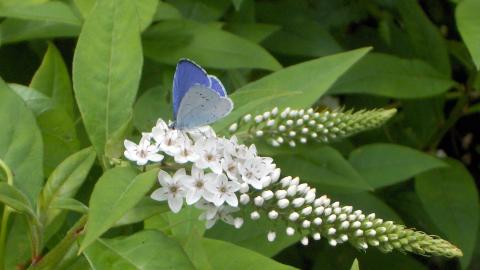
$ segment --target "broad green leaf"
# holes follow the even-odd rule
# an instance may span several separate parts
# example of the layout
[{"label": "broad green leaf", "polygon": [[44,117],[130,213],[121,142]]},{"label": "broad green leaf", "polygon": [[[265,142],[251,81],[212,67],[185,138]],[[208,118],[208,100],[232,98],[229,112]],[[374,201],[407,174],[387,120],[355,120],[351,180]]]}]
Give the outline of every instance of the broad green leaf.
[{"label": "broad green leaf", "polygon": [[477,230],[479,223],[479,195],[473,178],[468,171],[460,162],[450,159],[448,161],[449,167],[437,169],[417,176],[415,180],[415,189],[425,209],[430,217],[438,227],[451,242],[459,246],[464,255],[460,260],[466,267],[470,261],[475,245]]},{"label": "broad green leaf", "polygon": [[22,98],[28,108],[37,116],[53,108],[54,104],[51,98],[40,92],[35,89],[30,88],[19,84],[12,84],[14,83],[8,85],[16,94]]},{"label": "broad green leaf", "polygon": [[170,225],[170,229],[173,237],[182,243],[184,243],[188,237],[190,237],[191,233],[195,232],[203,236],[205,229],[205,222],[199,219],[201,212],[200,210],[193,206],[186,206],[178,213],[169,212],[165,214],[167,218]]},{"label": "broad green leaf", "polygon": [[239,118],[248,113],[254,114],[270,110],[274,107],[285,107],[304,108],[309,107],[317,101],[339,77],[368,52],[371,48],[363,48],[320,58],[285,68],[256,81],[250,83],[237,90],[231,97],[235,105],[237,106],[229,116],[215,125],[218,130],[224,129],[230,124]]},{"label": "broad green leaf", "polygon": [[355,259],[350,270],[360,270],[358,261],[359,260]]},{"label": "broad green leaf", "polygon": [[135,269],[140,270],[174,269],[178,270],[189,269],[195,269],[184,252],[179,244],[158,231],[142,231],[127,237],[108,240],[99,239],[93,244],[85,250],[84,254],[93,269],[102,270],[118,269],[127,270]]},{"label": "broad green leaf", "polygon": [[50,0],[3,0],[0,2],[0,6],[2,7],[17,6],[22,6],[38,4],[44,3]]},{"label": "broad green leaf", "polygon": [[38,4],[30,5],[24,5],[6,6],[2,7],[0,4],[0,17],[5,17],[21,19],[28,20],[37,20],[42,21],[63,23],[67,24],[76,25],[80,25],[80,21],[73,12],[71,8],[65,3],[58,1],[50,1]]},{"label": "broad green leaf", "polygon": [[480,70],[480,27],[479,29],[480,21],[480,16],[478,16],[478,10],[480,10],[480,0],[462,0],[458,5],[455,12],[455,16],[458,29],[471,55],[476,66],[477,70]]},{"label": "broad green leaf", "polygon": [[81,14],[84,18],[87,17],[87,16],[92,9],[96,2],[96,0],[74,0],[76,6]]},{"label": "broad green leaf", "polygon": [[446,166],[444,162],[432,156],[404,146],[392,144],[377,143],[363,146],[353,151],[350,155],[349,160],[352,165],[373,188],[379,188],[395,184],[406,180],[420,173],[428,171],[437,168]]},{"label": "broad green leaf", "polygon": [[28,224],[27,219],[24,215],[14,215],[13,218],[10,231],[9,229],[6,245],[8,247],[5,252],[6,253],[5,262],[5,269],[16,269],[17,265],[22,265],[31,258],[31,248],[30,229]]},{"label": "broad green leaf", "polygon": [[0,157],[11,169],[14,174],[13,184],[24,193],[29,199],[34,207],[36,204],[36,200],[40,191],[43,181],[43,147],[41,134],[37,125],[33,114],[26,106],[19,96],[17,96],[0,78],[0,127]]},{"label": "broad green leaf", "polygon": [[344,49],[340,46],[336,41],[332,35],[328,31],[328,30],[314,20],[286,26],[283,26],[281,30],[274,33],[261,43],[269,50],[283,55],[296,56],[303,56],[318,57],[340,52]]},{"label": "broad green leaf", "polygon": [[135,223],[140,222],[152,216],[170,211],[168,205],[154,200],[149,197],[144,197],[139,201],[137,205],[126,212],[115,224],[115,226],[121,226]]},{"label": "broad green leaf", "polygon": [[75,199],[71,198],[60,198],[56,200],[49,206],[54,209],[67,210],[76,212],[84,214],[88,213],[88,207],[79,201]]},{"label": "broad green leaf", "polygon": [[16,211],[29,215],[34,216],[34,212],[27,197],[18,189],[10,185],[5,182],[0,182],[0,202],[12,208]]},{"label": "broad green leaf", "polygon": [[328,92],[330,94],[368,94],[387,97],[400,98],[423,98],[438,95],[447,91],[456,83],[426,63],[421,60],[411,59],[404,59],[391,55],[376,53],[372,53],[363,58],[341,77],[332,87]]},{"label": "broad green leaf", "polygon": [[436,25],[433,24],[424,12],[419,3],[415,0],[404,0],[400,1],[396,1],[395,4],[402,19],[402,24],[410,39],[413,48],[410,48],[417,57],[426,61],[443,74],[449,76],[451,72],[450,69],[449,57],[445,41]]},{"label": "broad green leaf", "polygon": [[212,266],[209,261],[202,242],[202,234],[195,229],[193,229],[190,233],[188,238],[181,243],[183,248],[185,252],[196,269],[213,270]]},{"label": "broad green leaf", "polygon": [[73,81],[77,102],[89,137],[98,154],[103,155],[105,144],[109,137],[129,119],[139,83],[143,58],[140,41],[138,19],[134,2],[125,0],[105,0],[97,3],[89,14],[85,22],[76,47],[73,63]]},{"label": "broad green leaf", "polygon": [[263,41],[268,37],[280,29],[280,26],[275,25],[271,24],[253,23],[230,23],[226,25],[226,30],[227,30],[237,35],[256,43],[259,43]]},{"label": "broad green leaf", "polygon": [[146,91],[136,102],[134,107],[133,120],[133,124],[138,130],[143,131],[149,130],[156,125],[155,124],[160,117],[165,120],[172,119],[173,115],[172,107],[169,103],[167,99],[168,92],[161,86],[157,86]]},{"label": "broad green leaf", "polygon": [[79,150],[80,144],[76,131],[74,120],[66,113],[64,109],[60,107],[56,107],[43,113],[37,117],[37,122],[42,133],[44,149],[44,171],[46,175],[49,175],[65,158]]},{"label": "broad green leaf", "polygon": [[162,1],[158,2],[158,3],[156,12],[153,18],[154,21],[165,20],[181,19],[183,17],[180,13],[175,7],[168,3]]},{"label": "broad green leaf", "polygon": [[62,106],[72,119],[75,117],[74,112],[74,101],[69,73],[61,54],[60,53],[53,43],[49,43],[48,48],[41,64],[32,79],[30,87],[39,91],[51,98],[54,103],[58,106]]},{"label": "broad green leaf", "polygon": [[157,10],[157,6],[159,2],[158,0],[142,0],[140,1],[135,1],[136,9],[138,13],[140,27],[141,31],[145,30],[151,23],[155,14]]},{"label": "broad green leaf", "polygon": [[347,192],[355,192],[369,190],[372,188],[353,167],[347,162],[337,150],[328,146],[322,146],[318,147],[304,147],[305,151],[302,151],[296,154],[281,154],[274,157],[277,164],[287,175],[298,176],[304,181],[319,187],[323,190],[331,190]]},{"label": "broad green leaf", "polygon": [[55,204],[60,201],[70,198],[73,198],[86,179],[91,167],[95,160],[96,155],[93,149],[89,147],[74,154],[65,159],[52,173],[49,177],[41,193],[41,208],[47,219],[47,224],[54,220],[60,213],[61,211],[57,209],[51,209],[51,204]]},{"label": "broad green leaf", "polygon": [[264,270],[273,269],[277,270],[284,269],[295,269],[295,268],[279,263],[267,257],[265,257],[253,251],[222,241],[204,238],[202,242],[204,249],[206,252],[210,263],[213,269],[228,269],[233,270],[256,269],[260,268]]},{"label": "broad green leaf", "polygon": [[158,170],[151,170],[136,176],[135,170],[129,167],[117,167],[106,172],[97,182],[92,193],[89,204],[89,215],[86,227],[86,233],[80,249],[81,250],[85,249],[88,245],[92,244],[97,238],[111,227],[139,202],[152,187],[155,181]]},{"label": "broad green leaf", "polygon": [[384,269],[393,270],[427,270],[428,268],[418,261],[415,258],[408,254],[404,254],[397,252],[393,252],[386,254],[382,253],[375,249],[370,249],[364,253],[358,253],[357,258],[359,261],[360,269],[375,270],[386,270]]},{"label": "broad green leaf", "polygon": [[76,25],[61,23],[45,21],[21,20],[22,19],[7,18],[0,25],[1,42],[4,44],[35,39],[43,39],[63,37],[77,37],[80,31],[80,26]]},{"label": "broad green leaf", "polygon": [[281,67],[277,60],[264,49],[255,43],[214,27],[186,20],[173,20],[159,23],[149,28],[143,35],[144,55],[161,63],[172,64],[176,64],[180,58],[189,58],[195,61],[202,66],[207,67],[226,69],[241,68],[257,68],[271,70],[277,70]]},{"label": "broad green leaf", "polygon": [[220,18],[225,12],[231,4],[230,0],[168,0],[167,2],[171,4],[177,8],[184,17],[190,19],[198,21],[207,22],[216,20]]}]

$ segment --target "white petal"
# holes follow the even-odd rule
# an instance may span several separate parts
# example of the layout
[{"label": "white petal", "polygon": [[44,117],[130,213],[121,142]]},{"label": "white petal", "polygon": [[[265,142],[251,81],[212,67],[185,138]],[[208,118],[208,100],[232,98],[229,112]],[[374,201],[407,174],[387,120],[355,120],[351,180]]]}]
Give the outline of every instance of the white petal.
[{"label": "white petal", "polygon": [[200,192],[196,190],[191,190],[193,191],[188,192],[186,196],[186,203],[189,205],[195,204],[202,196],[201,192]]},{"label": "white petal", "polygon": [[128,159],[132,161],[135,161],[139,158],[137,156],[134,152],[127,150],[124,152],[124,156]]},{"label": "white petal", "polygon": [[170,197],[168,200],[168,204],[172,211],[172,212],[177,213],[181,210],[183,203],[183,198],[178,196],[176,197]]},{"label": "white petal", "polygon": [[234,193],[230,193],[225,195],[225,201],[230,205],[234,207],[237,207],[238,205],[238,200],[235,194]]},{"label": "white petal", "polygon": [[162,201],[167,200],[168,196],[168,188],[164,187],[162,187],[157,189],[151,194],[151,196],[150,197],[155,200],[160,201]]},{"label": "white petal", "polygon": [[148,159],[144,158],[139,158],[136,163],[137,163],[138,166],[142,166],[148,163]]},{"label": "white petal", "polygon": [[149,155],[149,160],[155,162],[159,162],[163,160],[164,156],[160,154],[155,154],[157,153]]},{"label": "white petal", "polygon": [[138,146],[134,143],[128,140],[124,140],[124,144],[125,148],[126,149],[130,151],[134,151],[137,147]]},{"label": "white petal", "polygon": [[170,175],[166,172],[162,170],[160,170],[158,174],[158,178],[159,182],[162,186],[168,186],[172,181],[172,179]]}]

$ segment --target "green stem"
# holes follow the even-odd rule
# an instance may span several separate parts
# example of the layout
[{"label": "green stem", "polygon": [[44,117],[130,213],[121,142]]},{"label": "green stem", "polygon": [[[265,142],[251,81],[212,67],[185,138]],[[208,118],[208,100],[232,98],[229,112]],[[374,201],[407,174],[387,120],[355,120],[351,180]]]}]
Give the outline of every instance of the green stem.
[{"label": "green stem", "polygon": [[[1,222],[0,233],[0,270],[4,270],[5,266],[5,253],[6,241],[8,229],[8,223],[10,215],[12,211],[9,207],[5,205],[4,208]],[[13,186],[13,174],[12,172],[6,163],[1,159],[0,160],[0,167],[4,172],[6,176],[8,184]]]}]

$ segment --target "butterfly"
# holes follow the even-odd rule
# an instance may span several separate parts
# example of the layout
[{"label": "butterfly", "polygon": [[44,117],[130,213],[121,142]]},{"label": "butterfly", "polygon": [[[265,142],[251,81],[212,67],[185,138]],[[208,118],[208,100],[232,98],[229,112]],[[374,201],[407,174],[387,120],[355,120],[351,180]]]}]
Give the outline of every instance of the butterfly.
[{"label": "butterfly", "polygon": [[177,64],[173,82],[173,104],[174,122],[172,127],[179,130],[190,129],[210,124],[228,115],[233,110],[233,103],[231,99],[227,97],[226,91],[222,83],[217,77],[210,75],[201,67],[193,61],[186,59],[181,59]]}]

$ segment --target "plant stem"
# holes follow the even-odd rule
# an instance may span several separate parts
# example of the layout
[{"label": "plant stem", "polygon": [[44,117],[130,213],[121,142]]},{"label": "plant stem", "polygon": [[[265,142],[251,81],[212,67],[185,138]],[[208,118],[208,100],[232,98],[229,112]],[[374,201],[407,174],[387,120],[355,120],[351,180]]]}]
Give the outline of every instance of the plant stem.
[{"label": "plant stem", "polygon": [[[0,270],[4,270],[5,266],[5,248],[8,229],[8,223],[10,215],[12,211],[9,207],[5,205],[3,211],[1,224],[0,231]],[[5,162],[1,159],[0,160],[0,167],[4,172],[6,176],[8,185],[13,185],[13,174],[11,170]]]}]

